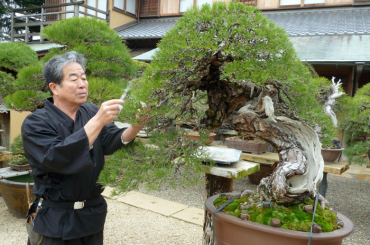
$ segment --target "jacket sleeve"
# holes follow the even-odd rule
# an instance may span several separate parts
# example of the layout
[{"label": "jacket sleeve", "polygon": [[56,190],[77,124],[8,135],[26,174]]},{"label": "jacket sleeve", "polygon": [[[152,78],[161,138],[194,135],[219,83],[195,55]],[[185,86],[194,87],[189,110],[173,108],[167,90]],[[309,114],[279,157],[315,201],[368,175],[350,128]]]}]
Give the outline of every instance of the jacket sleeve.
[{"label": "jacket sleeve", "polygon": [[101,135],[103,151],[104,155],[110,155],[114,153],[116,151],[122,148],[124,145],[122,142],[122,133],[128,128],[118,128],[114,123],[110,123],[105,126],[102,130]]},{"label": "jacket sleeve", "polygon": [[30,114],[25,120],[22,126],[22,136],[24,149],[31,165],[36,167],[45,171],[61,174],[68,175],[74,174],[85,170],[94,167],[95,165],[90,156],[89,145],[88,139],[84,127],[63,139],[60,135],[60,131],[67,130],[61,125],[53,125],[40,117]]}]

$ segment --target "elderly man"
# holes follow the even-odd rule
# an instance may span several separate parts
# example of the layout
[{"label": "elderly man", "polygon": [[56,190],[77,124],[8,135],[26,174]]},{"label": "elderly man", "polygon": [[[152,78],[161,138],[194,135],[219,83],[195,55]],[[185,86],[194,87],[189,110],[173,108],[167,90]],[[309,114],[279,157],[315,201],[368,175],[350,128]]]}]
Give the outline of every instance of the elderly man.
[{"label": "elderly man", "polygon": [[144,125],[130,127],[126,129],[120,129],[112,123],[119,113],[119,105],[123,104],[124,100],[116,99],[104,102],[99,108],[92,104],[85,103],[88,95],[88,83],[85,72],[85,60],[82,55],[73,51],[63,55],[52,58],[45,65],[43,72],[46,83],[53,97],[46,100],[45,107],[37,110],[27,117],[22,126],[23,145],[31,166],[34,183],[33,194],[37,197],[29,212],[27,227],[29,238],[29,244],[51,244],[55,245],[64,244],[86,244],[90,245],[103,244],[103,231],[107,210],[107,203],[101,195],[103,190],[102,186],[96,183],[99,175],[104,165],[104,155],[109,155],[133,140]]}]

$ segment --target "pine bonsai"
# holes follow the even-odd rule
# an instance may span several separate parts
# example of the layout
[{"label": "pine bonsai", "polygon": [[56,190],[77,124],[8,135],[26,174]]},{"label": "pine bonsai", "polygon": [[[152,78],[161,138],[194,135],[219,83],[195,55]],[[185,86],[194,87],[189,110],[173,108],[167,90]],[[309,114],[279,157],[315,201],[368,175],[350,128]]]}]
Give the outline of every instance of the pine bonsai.
[{"label": "pine bonsai", "polygon": [[329,89],[330,83],[327,79],[313,77],[307,67],[299,60],[285,31],[266,18],[255,8],[232,2],[230,4],[216,3],[211,6],[205,4],[201,9],[195,8],[189,10],[165,36],[161,41],[151,66],[135,84],[120,119],[126,121],[130,119],[142,101],[151,105],[153,118],[151,124],[166,126],[177,120],[187,121],[194,120],[200,130],[209,130],[217,128],[225,123],[245,137],[259,138],[271,144],[279,154],[280,160],[272,176],[261,181],[258,190],[266,200],[284,203],[301,202],[308,196],[315,196],[318,192],[318,187],[322,178],[324,164],[321,154],[321,144],[318,136],[311,126],[319,125],[327,138],[331,141],[334,133],[332,120],[323,112],[323,106],[318,99],[323,88]]}]

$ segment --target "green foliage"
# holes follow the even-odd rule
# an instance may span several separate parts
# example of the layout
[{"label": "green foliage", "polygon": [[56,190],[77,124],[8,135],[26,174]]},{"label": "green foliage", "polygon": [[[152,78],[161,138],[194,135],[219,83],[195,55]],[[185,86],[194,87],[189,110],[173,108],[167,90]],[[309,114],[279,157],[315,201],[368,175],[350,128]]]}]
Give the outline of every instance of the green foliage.
[{"label": "green foliage", "polygon": [[34,51],[27,45],[23,43],[12,43],[0,43],[0,70],[9,71],[15,73],[25,66],[35,63],[38,61],[37,53]]},{"label": "green foliage", "polygon": [[14,92],[16,88],[14,84],[14,77],[9,74],[0,71],[0,95],[4,97],[10,93],[12,93]]},{"label": "green foliage", "polygon": [[368,157],[370,153],[370,139],[368,135],[370,134],[370,84],[366,84],[356,92],[355,96],[351,98],[347,97],[342,99],[341,103],[343,113],[341,114],[341,118],[339,126],[345,131],[344,139],[348,148],[343,153],[349,157],[349,162],[354,163],[358,163],[362,164],[368,162]]},{"label": "green foliage", "polygon": [[99,106],[105,101],[118,98],[121,96],[123,88],[122,89],[122,85],[118,82],[112,82],[105,78],[88,77],[87,79],[89,83],[89,95],[87,101],[87,102],[92,103],[98,106]]},{"label": "green foliage", "polygon": [[[132,79],[136,74],[137,66],[144,70],[145,65],[138,63],[133,63],[128,50],[117,33],[108,26],[106,22],[91,18],[72,18],[53,23],[42,30],[42,36],[51,40],[52,42],[64,45],[64,48],[52,48],[39,64],[37,59],[29,64],[23,64],[21,69],[15,82],[18,91],[14,93],[14,89],[4,94],[10,94],[6,99],[7,104],[17,110],[28,110],[32,111],[43,106],[42,100],[48,96],[49,90],[47,86],[45,86],[42,74],[43,65],[51,58],[73,50],[83,54],[87,60],[86,71],[89,83],[89,102],[99,105],[104,101],[111,99],[119,98],[123,91],[126,85],[127,79]],[[14,53],[14,57],[23,57],[22,52]]]},{"label": "green foliage", "polygon": [[[275,204],[271,206],[271,209],[265,209],[258,205],[259,203],[254,203],[246,210],[241,210],[239,204],[250,203],[249,198],[252,195],[247,195],[242,197],[237,198],[224,208],[223,212],[236,217],[240,217],[241,213],[246,211],[250,216],[250,221],[260,223],[260,224],[271,225],[271,220],[274,218],[280,219],[282,225],[281,228],[300,231],[309,232],[312,221],[312,215],[303,211],[303,207],[306,205],[310,205],[314,206],[315,201],[310,198],[306,199],[304,203],[291,205],[279,205]],[[314,222],[322,227],[322,232],[329,232],[341,228],[336,223],[337,216],[332,212],[330,211],[329,207],[325,207],[325,211],[320,205],[317,204]],[[215,207],[217,208],[228,201],[228,196],[223,197],[218,197],[214,202]],[[257,194],[253,194],[254,199],[258,199]]]},{"label": "green foliage", "polygon": [[19,135],[15,137],[12,144],[11,143],[10,149],[13,154],[13,158],[11,162],[11,164],[16,165],[26,165],[28,164],[28,160],[26,156],[24,151],[23,144],[22,136],[20,135]]},{"label": "green foliage", "polygon": [[167,133],[154,133],[146,144],[139,142],[132,143],[123,149],[110,156],[106,162],[105,166],[99,177],[99,182],[105,186],[115,186],[117,192],[124,192],[138,188],[140,184],[145,184],[146,188],[151,189],[158,189],[165,184],[171,187],[178,185],[184,185],[197,184],[201,183],[201,175],[208,166],[202,164],[200,159],[193,153],[199,146],[199,142],[190,141],[181,137],[177,131],[172,131]]},{"label": "green foliage", "polygon": [[40,108],[44,106],[44,102],[46,98],[50,97],[50,94],[45,92],[30,90],[19,90],[11,94],[10,94],[4,98],[5,103],[8,108],[20,108],[19,110],[29,111],[33,111],[38,108]]},{"label": "green foliage", "polygon": [[[96,77],[103,77],[110,79],[132,78],[136,73],[136,67],[133,63],[130,57],[129,51],[119,36],[114,30],[110,29],[106,22],[92,18],[85,17],[81,18],[76,17],[55,22],[42,30],[41,35],[45,38],[51,39],[54,42],[65,46],[64,52],[74,50],[84,55],[88,62],[86,67],[88,75]],[[61,54],[61,52],[53,49],[52,54]],[[53,56],[49,55],[43,60],[46,61]]]}]

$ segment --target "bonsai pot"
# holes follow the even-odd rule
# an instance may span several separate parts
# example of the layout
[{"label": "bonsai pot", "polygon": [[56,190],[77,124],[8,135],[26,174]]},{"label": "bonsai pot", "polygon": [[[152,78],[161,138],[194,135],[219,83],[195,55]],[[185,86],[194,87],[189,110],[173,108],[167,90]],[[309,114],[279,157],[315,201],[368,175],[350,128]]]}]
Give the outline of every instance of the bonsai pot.
[{"label": "bonsai pot", "polygon": [[23,175],[4,179],[0,179],[0,192],[10,212],[15,216],[23,219],[26,215],[28,210],[28,206],[26,188],[26,183],[29,182],[30,184],[30,193],[32,200],[35,196],[31,194],[33,189],[34,183],[33,185],[33,180],[30,174],[26,175]]},{"label": "bonsai pot", "polygon": [[23,165],[17,165],[9,164],[9,166],[12,170],[19,171],[24,171],[31,170],[31,166],[29,164]]},{"label": "bonsai pot", "polygon": [[345,148],[335,149],[323,148],[321,151],[321,153],[323,157],[325,163],[332,163],[336,161],[341,153],[344,149]]},{"label": "bonsai pot", "polygon": [[239,139],[236,137],[230,137],[232,138],[227,138],[226,137],[225,142],[228,148],[231,148],[240,150],[244,152],[248,152],[254,154],[261,154],[267,151],[269,144],[261,141],[248,141]]},{"label": "bonsai pot", "polygon": [[[307,245],[309,240],[309,232],[305,232],[282,229],[283,228],[275,228],[250,221],[246,221],[219,211],[215,216],[215,225],[214,229],[215,243],[217,245],[250,245],[263,244],[286,245]],[[341,245],[343,239],[351,234],[353,230],[353,223],[345,216],[338,213],[337,215],[344,223],[344,227],[335,231],[322,233],[313,233],[312,238],[311,245]],[[212,214],[216,211],[216,207],[213,204],[214,200],[220,195],[214,195],[206,200],[205,206],[208,213]]]},{"label": "bonsai pot", "polygon": [[[195,140],[199,140],[201,139],[201,135],[200,137],[199,132],[195,131],[191,131],[187,132],[187,134],[183,134],[183,137],[187,139],[197,141]],[[213,142],[214,138],[217,135],[214,133],[210,133],[208,139],[205,143],[205,144],[209,144]]]}]

